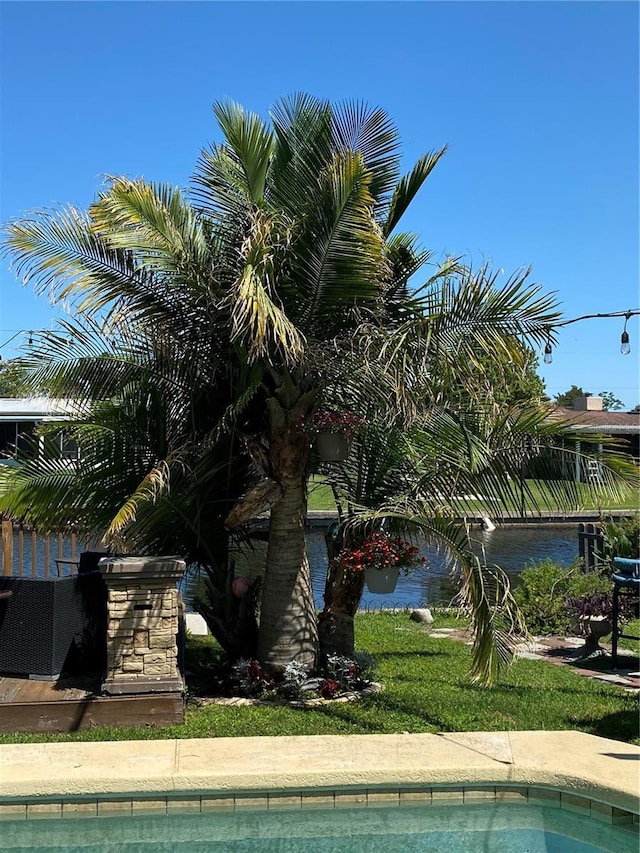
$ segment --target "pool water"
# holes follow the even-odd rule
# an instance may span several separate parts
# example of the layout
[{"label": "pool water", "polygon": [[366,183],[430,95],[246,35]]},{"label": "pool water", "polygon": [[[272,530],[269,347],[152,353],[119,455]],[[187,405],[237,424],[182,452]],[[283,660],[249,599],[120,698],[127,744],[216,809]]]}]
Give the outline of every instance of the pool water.
[{"label": "pool water", "polygon": [[331,808],[222,811],[171,815],[161,814],[120,817],[64,818],[3,821],[0,827],[0,848],[2,852],[63,853],[210,853],[296,853],[301,850],[311,850],[315,853],[427,853],[612,853],[638,853],[638,839],[633,826],[617,827],[564,811],[528,805],[485,805]]}]

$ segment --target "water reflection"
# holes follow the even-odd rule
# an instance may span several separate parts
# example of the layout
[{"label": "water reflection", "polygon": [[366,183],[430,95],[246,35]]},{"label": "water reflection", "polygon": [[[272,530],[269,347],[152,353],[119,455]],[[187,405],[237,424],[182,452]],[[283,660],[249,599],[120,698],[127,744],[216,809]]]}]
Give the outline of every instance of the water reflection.
[{"label": "water reflection", "polygon": [[[577,525],[534,525],[524,527],[502,527],[491,532],[478,530],[473,532],[473,550],[480,556],[484,555],[487,562],[499,564],[514,581],[525,565],[548,558],[568,566],[578,555]],[[365,588],[360,609],[370,610],[391,607],[416,607],[428,604],[448,604],[456,593],[455,566],[448,566],[443,554],[425,546],[423,550],[429,564],[407,577],[401,577],[394,593],[390,596],[373,595]],[[307,550],[311,567],[314,598],[318,607],[322,607],[327,564],[326,550],[322,530],[311,530],[307,536]],[[266,544],[261,543],[251,556],[238,558],[237,573],[252,576],[262,573],[266,552]]]}]

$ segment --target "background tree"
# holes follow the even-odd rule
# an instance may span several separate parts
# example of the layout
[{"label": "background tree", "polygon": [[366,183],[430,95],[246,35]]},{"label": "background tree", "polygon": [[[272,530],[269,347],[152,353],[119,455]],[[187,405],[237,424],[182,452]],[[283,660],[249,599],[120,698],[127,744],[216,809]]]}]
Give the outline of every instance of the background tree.
[{"label": "background tree", "polygon": [[608,411],[618,411],[624,409],[624,403],[611,392],[609,391],[601,391],[599,395],[601,397],[603,404],[603,410]]},{"label": "background tree", "polygon": [[0,397],[16,399],[27,395],[30,391],[28,374],[25,368],[15,359],[0,362]]},{"label": "background tree", "polygon": [[[573,384],[569,390],[554,397],[554,401],[558,405],[566,408],[573,409],[576,398],[593,396],[590,392],[586,392],[580,387]],[[622,410],[624,406],[623,402],[619,399],[610,391],[601,391],[598,395],[602,400],[602,408],[606,411],[613,411]]]},{"label": "background tree", "polygon": [[[549,400],[545,390],[545,382],[537,372],[539,361],[536,351],[514,341],[511,351],[502,359],[499,352],[488,354],[481,351],[477,353],[478,366],[475,371],[474,393],[486,401],[491,400],[496,407],[515,406],[520,404],[541,403]],[[462,388],[459,395],[459,407],[466,409],[470,404],[467,396]],[[456,389],[452,387],[447,393],[453,402],[456,395]]]},{"label": "background tree", "polygon": [[570,409],[573,409],[575,400],[581,397],[587,397],[592,396],[591,392],[584,391],[580,386],[572,385],[570,389],[563,393],[557,395],[553,398],[555,403],[560,406]]}]

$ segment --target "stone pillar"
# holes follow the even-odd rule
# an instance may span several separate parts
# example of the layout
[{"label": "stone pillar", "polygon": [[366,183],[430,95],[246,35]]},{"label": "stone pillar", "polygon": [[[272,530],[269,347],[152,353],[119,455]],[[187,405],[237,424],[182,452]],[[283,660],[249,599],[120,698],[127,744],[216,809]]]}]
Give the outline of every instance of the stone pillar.
[{"label": "stone pillar", "polygon": [[178,666],[178,649],[177,640],[181,603],[176,584],[185,572],[186,562],[175,557],[108,557],[100,560],[99,567],[107,588],[107,672],[102,686],[104,692],[112,695],[181,691],[184,685]]}]

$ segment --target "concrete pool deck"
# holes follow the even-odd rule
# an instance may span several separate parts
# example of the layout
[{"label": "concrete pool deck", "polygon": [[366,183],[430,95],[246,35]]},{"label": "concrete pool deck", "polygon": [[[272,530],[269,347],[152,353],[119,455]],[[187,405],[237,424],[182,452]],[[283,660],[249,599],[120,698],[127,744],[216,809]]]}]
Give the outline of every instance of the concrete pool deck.
[{"label": "concrete pool deck", "polygon": [[97,800],[126,794],[146,797],[217,792],[221,799],[235,793],[267,801],[267,793],[304,804],[305,795],[324,789],[337,797],[336,790],[357,789],[382,796],[386,790],[400,802],[403,789],[449,786],[462,797],[465,788],[497,792],[496,786],[507,786],[514,796],[532,786],[565,792],[566,797],[583,798],[637,814],[640,783],[640,747],[575,731],[513,732],[190,739],[166,741],[80,742],[0,745],[0,816],[41,804],[62,809],[65,798],[88,796]]}]

